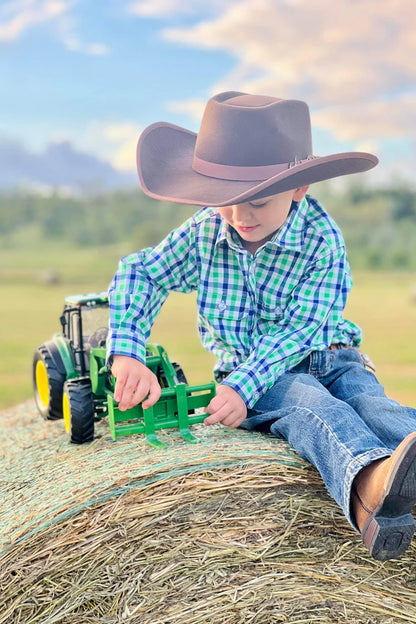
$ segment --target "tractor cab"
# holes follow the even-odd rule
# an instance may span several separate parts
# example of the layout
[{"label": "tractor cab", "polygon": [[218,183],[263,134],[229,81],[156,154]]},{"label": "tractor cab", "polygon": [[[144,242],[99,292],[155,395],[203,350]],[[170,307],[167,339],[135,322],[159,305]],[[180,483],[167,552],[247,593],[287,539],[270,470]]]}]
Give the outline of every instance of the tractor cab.
[{"label": "tractor cab", "polygon": [[108,330],[109,308],[107,292],[97,294],[79,295],[67,297],[64,302],[64,309],[60,318],[63,336],[69,341],[74,360],[74,365],[81,375],[85,375],[89,370],[89,352],[92,347],[105,347]]}]

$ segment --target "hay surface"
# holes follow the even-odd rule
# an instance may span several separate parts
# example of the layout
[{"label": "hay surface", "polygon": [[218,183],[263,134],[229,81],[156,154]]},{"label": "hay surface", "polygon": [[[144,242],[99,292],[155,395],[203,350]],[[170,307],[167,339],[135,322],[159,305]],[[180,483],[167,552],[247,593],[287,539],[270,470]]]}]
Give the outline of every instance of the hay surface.
[{"label": "hay surface", "polygon": [[171,444],[167,450],[152,449],[137,435],[112,442],[105,422],[98,424],[95,442],[79,447],[68,444],[62,422],[45,423],[37,415],[31,401],[0,414],[0,458],[2,466],[0,537],[0,624],[33,623],[116,624],[120,623],[161,624],[318,623],[379,624],[416,621],[416,549],[414,544],[400,561],[381,563],[372,560],[334,502],[329,498],[316,471],[299,459],[286,443],[266,436],[224,428],[196,426],[192,429],[201,440],[199,445],[187,445],[173,431],[163,437]]}]

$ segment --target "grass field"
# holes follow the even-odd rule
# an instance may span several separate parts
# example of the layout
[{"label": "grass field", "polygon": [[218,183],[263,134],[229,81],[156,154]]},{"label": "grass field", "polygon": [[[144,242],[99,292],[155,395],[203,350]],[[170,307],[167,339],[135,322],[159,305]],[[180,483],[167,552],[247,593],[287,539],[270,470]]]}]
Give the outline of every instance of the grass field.
[{"label": "grass field", "polygon": [[[120,247],[75,250],[69,246],[50,244],[46,247],[33,248],[29,246],[24,252],[13,249],[13,245],[0,249],[0,289],[1,311],[0,336],[0,409],[20,402],[32,395],[31,376],[31,362],[34,349],[59,329],[59,319],[65,295],[105,290],[115,270],[119,257],[131,250]],[[408,273],[355,273],[354,278],[355,285],[345,315],[363,328],[365,337],[363,348],[376,364],[378,376],[390,396],[403,403],[416,406],[416,276]],[[168,299],[153,330],[152,339],[163,344],[172,359],[181,363],[191,383],[204,383],[212,378],[213,357],[202,349],[196,334],[195,297],[174,294]],[[58,272],[60,279],[57,285],[49,286],[44,283],[44,273],[50,269]]]}]

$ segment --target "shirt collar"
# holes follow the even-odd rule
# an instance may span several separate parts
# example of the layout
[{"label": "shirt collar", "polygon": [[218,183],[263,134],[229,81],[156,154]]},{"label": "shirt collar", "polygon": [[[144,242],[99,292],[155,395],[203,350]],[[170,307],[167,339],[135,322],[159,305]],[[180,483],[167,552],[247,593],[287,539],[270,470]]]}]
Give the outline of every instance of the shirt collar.
[{"label": "shirt collar", "polygon": [[300,251],[303,248],[305,219],[309,205],[307,197],[305,197],[299,202],[294,202],[292,208],[286,221],[269,242],[281,247],[296,251]]},{"label": "shirt collar", "polygon": [[[299,202],[294,202],[292,208],[286,221],[266,245],[273,245],[296,251],[300,251],[303,247],[305,218],[308,208],[308,200],[306,196]],[[225,221],[221,217],[221,220],[215,245],[225,242],[232,248],[239,251],[243,248],[238,242],[233,234],[229,229]]]},{"label": "shirt collar", "polygon": [[240,252],[243,248],[239,243],[237,234],[235,234],[233,238],[232,233],[229,229],[227,224],[223,219],[216,208],[210,207],[205,207],[198,213],[194,217],[196,223],[198,224],[205,220],[213,219],[217,228],[217,233],[214,244],[216,247],[222,244],[227,244],[232,248]]},{"label": "shirt collar", "polygon": [[215,246],[222,244],[228,244],[228,246],[236,251],[241,252],[243,248],[239,240],[237,235],[220,216],[220,220],[221,219],[215,244]]}]

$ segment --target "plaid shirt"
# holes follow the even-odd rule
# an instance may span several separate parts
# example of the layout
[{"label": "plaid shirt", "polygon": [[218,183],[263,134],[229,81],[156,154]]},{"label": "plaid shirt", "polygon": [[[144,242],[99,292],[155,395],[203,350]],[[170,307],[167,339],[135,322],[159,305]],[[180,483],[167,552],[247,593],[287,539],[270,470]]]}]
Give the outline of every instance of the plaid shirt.
[{"label": "plaid shirt", "polygon": [[110,330],[107,353],[127,355],[145,362],[145,345],[149,338],[152,325],[170,291],[190,292],[197,291],[198,329],[203,346],[217,356],[216,371],[232,371],[223,383],[234,388],[250,408],[272,386],[280,375],[297,364],[313,350],[324,350],[333,342],[356,346],[361,342],[361,329],[343,318],[343,312],[352,283],[343,238],[337,226],[316,200],[306,196],[301,202],[293,204],[287,220],[277,233],[253,255],[243,248],[235,231],[228,227],[215,208],[203,208],[155,247],[143,249],[122,259],[110,287]]}]

